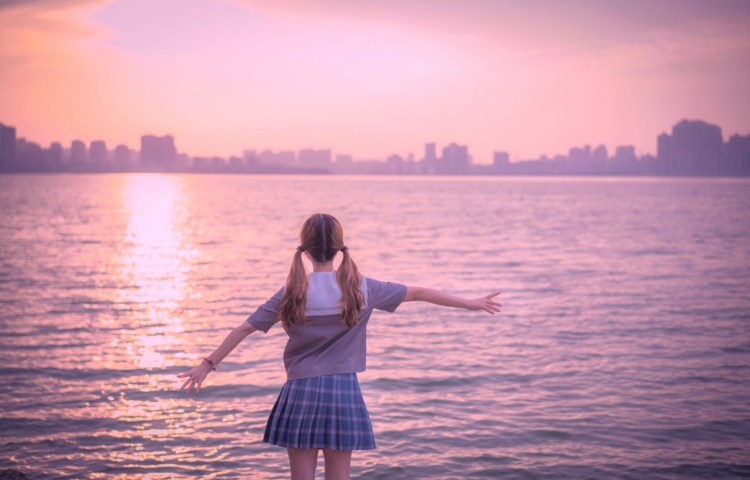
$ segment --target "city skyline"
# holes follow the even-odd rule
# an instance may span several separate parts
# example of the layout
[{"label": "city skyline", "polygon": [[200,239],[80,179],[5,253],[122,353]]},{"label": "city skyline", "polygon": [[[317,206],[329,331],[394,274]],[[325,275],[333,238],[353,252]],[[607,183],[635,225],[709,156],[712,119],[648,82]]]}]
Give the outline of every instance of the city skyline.
[{"label": "city skyline", "polygon": [[487,163],[499,144],[513,161],[564,152],[572,145],[603,144],[610,152],[623,143],[634,145],[637,155],[655,151],[654,132],[680,118],[699,118],[738,133],[750,127],[747,86],[750,81],[750,64],[741,60],[750,56],[750,3],[735,0],[604,3],[585,0],[561,3],[546,0],[534,7],[520,2],[389,0],[381,2],[265,2],[253,0],[107,0],[31,0],[0,2],[0,102],[5,122],[10,119],[26,136],[46,145],[60,138],[97,138],[111,145],[136,145],[143,131],[176,136],[184,150],[198,156],[218,155],[227,157],[253,144],[257,150],[324,149],[331,145],[359,158],[385,158],[393,152],[420,152],[424,143],[471,145],[476,161]]},{"label": "city skyline", "polygon": [[334,153],[332,149],[307,149],[278,151],[245,149],[240,156],[192,156],[178,151],[174,135],[142,135],[139,151],[120,144],[109,150],[103,140],[91,140],[88,149],[84,141],[75,139],[67,150],[58,142],[53,142],[48,149],[17,135],[15,127],[0,124],[0,172],[182,172],[205,173],[332,173],[336,174],[487,175],[654,175],[681,176],[750,176],[750,133],[729,135],[725,143],[721,127],[699,120],[684,119],[672,126],[671,133],[663,132],[656,137],[657,154],[638,155],[633,145],[617,145],[611,156],[605,144],[593,148],[588,144],[569,148],[567,155],[559,154],[512,162],[507,151],[494,151],[491,165],[475,162],[467,145],[460,145],[454,142],[440,148],[433,142],[425,144],[422,156],[393,154],[384,159],[355,159],[351,154]]}]

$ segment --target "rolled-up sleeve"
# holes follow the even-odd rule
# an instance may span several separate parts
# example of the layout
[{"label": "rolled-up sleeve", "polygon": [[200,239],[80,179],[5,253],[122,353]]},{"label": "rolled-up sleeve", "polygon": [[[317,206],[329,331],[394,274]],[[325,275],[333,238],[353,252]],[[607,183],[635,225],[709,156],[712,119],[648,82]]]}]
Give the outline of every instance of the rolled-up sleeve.
[{"label": "rolled-up sleeve", "polygon": [[277,321],[277,316],[279,311],[284,288],[283,286],[277,293],[262,305],[252,314],[245,320],[252,325],[256,330],[260,330],[266,333]]},{"label": "rolled-up sleeve", "polygon": [[405,299],[407,287],[402,284],[390,282],[383,282],[367,277],[368,299],[369,306],[381,310],[390,312],[394,312],[403,301]]}]

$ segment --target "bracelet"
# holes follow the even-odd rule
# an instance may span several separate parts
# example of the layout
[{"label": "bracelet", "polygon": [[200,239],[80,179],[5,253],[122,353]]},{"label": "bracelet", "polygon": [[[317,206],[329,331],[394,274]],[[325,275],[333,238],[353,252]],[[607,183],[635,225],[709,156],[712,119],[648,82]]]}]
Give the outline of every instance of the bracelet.
[{"label": "bracelet", "polygon": [[209,363],[211,367],[215,372],[216,370],[216,365],[213,360],[210,359],[206,357],[204,357],[203,360]]}]

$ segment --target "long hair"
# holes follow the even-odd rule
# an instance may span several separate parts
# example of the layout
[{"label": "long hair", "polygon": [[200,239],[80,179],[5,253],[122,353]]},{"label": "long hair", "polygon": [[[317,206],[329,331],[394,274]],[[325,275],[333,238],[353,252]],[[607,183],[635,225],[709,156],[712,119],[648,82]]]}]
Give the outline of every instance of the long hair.
[{"label": "long hair", "polygon": [[325,263],[331,261],[341,250],[343,259],[336,273],[337,282],[341,291],[342,323],[350,327],[357,325],[359,315],[364,303],[364,296],[360,288],[362,277],[343,240],[343,229],[338,221],[331,215],[317,213],[310,216],[302,225],[299,236],[300,244],[294,255],[284,290],[278,316],[285,330],[295,325],[305,325],[310,322],[305,316],[305,312],[308,288],[307,270],[302,260],[302,253],[307,251],[316,262]]}]

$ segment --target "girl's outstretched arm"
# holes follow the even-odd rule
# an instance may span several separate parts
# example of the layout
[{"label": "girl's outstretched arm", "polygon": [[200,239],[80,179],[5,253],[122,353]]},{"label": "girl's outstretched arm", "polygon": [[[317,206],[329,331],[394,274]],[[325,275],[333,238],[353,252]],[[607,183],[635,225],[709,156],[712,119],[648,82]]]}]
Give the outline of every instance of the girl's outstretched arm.
[{"label": "girl's outstretched arm", "polygon": [[502,292],[495,292],[483,297],[472,299],[467,299],[442,292],[437,290],[421,287],[411,286],[407,286],[407,291],[404,302],[413,301],[422,301],[438,305],[459,308],[464,308],[470,310],[484,310],[493,315],[500,311],[501,304],[493,299]]},{"label": "girl's outstretched arm", "polygon": [[[207,357],[213,361],[215,366],[221,362],[243,339],[256,330],[249,322],[245,321],[229,333],[217,349]],[[194,367],[188,372],[176,375],[180,378],[189,377],[182,386],[181,389],[187,388],[186,393],[190,392],[193,386],[197,386],[196,393],[200,391],[201,384],[212,368],[207,361],[201,360],[200,364]]]}]

